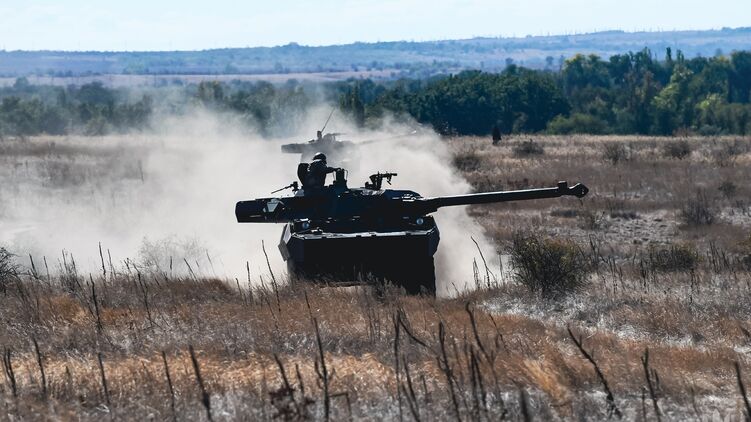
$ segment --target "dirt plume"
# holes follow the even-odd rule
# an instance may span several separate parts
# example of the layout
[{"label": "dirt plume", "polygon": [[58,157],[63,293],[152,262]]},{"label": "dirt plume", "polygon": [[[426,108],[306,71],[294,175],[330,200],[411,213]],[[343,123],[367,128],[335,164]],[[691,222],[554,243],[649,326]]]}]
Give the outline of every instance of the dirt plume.
[{"label": "dirt plume", "polygon": [[[105,261],[109,261],[108,252],[115,264],[128,260],[145,270],[180,272],[192,271],[208,276],[245,279],[247,262],[253,279],[270,272],[260,244],[264,243],[271,267],[279,277],[286,269],[277,249],[281,226],[270,224],[237,224],[233,214],[235,201],[270,196],[270,191],[289,184],[295,177],[298,155],[280,154],[280,143],[309,140],[329,112],[322,108],[310,114],[308,122],[299,126],[312,129],[285,140],[267,140],[229,116],[198,109],[187,116],[161,118],[149,133],[99,138],[38,138],[4,149],[1,159],[9,164],[0,175],[3,219],[0,241],[22,256],[46,257],[53,267],[62,259],[62,251],[72,254],[80,271],[95,272],[101,267],[98,247],[101,242]],[[449,150],[436,134],[408,125],[384,124],[380,130],[359,130],[340,117],[334,119],[327,130],[348,133],[343,137],[361,143],[345,162],[328,164],[349,168],[349,186],[360,186],[372,172],[388,170],[399,173],[392,188],[415,190],[425,196],[453,195],[471,192],[471,186],[452,168]],[[473,260],[482,266],[474,238],[487,258],[496,254],[480,228],[460,206],[436,212],[442,239],[436,259],[439,292],[444,295],[474,284]]]}]

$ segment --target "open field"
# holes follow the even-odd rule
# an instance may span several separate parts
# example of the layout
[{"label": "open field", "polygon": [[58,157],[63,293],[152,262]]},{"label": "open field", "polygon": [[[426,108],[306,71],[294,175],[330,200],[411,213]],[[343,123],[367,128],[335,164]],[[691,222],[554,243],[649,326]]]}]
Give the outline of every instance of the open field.
[{"label": "open field", "polygon": [[[586,198],[470,207],[499,253],[513,252],[515,232],[532,229],[538,237],[574,242],[588,269],[585,287],[545,298],[519,282],[498,283],[482,269],[470,283],[478,289],[448,298],[409,297],[389,288],[380,296],[367,289],[314,288],[299,284],[287,285],[284,274],[253,270],[240,280],[209,276],[206,272],[173,273],[131,261],[112,261],[107,250],[93,259],[96,270],[90,273],[69,260],[48,263],[16,256],[17,268],[0,266],[0,347],[4,353],[0,420],[78,420],[121,419],[186,420],[350,419],[459,420],[595,420],[621,416],[629,420],[741,420],[748,405],[741,393],[735,363],[746,386],[751,380],[751,202],[751,138],[542,137],[518,136],[493,146],[488,139],[462,138],[445,140],[457,170],[478,191],[549,186],[557,180],[582,181],[592,190]],[[29,184],[28,174],[38,177],[44,189],[76,188],[86,192],[91,180],[117,179],[120,194],[151,177],[147,161],[142,169],[137,148],[127,154],[106,143],[84,146],[58,138],[51,149],[50,139],[0,143],[0,223],[7,211],[2,203],[40,186]]]}]

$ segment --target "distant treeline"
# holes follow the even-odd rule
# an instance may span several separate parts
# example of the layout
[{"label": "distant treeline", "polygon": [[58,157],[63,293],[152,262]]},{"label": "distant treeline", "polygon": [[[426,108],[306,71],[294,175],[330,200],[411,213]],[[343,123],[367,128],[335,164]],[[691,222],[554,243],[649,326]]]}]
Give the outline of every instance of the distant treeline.
[{"label": "distant treeline", "polygon": [[441,134],[486,135],[496,126],[503,133],[546,132],[559,134],[578,133],[658,134],[669,135],[679,132],[691,132],[705,134],[746,134],[751,132],[751,52],[734,52],[728,57],[686,59],[680,51],[675,54],[668,49],[664,60],[658,62],[648,50],[615,56],[605,61],[596,56],[578,55],[566,61],[559,72],[531,70],[512,65],[499,74],[468,71],[441,79],[420,81],[400,81],[388,88],[368,82],[355,82],[342,96],[341,106],[361,121],[380,116],[386,111],[409,114],[420,122],[429,123]]},{"label": "distant treeline", "polygon": [[[624,52],[636,48],[648,47],[653,51],[664,51],[666,47],[682,48],[687,57],[703,56],[708,57],[723,51],[727,52],[746,49],[751,43],[751,27],[733,29],[641,32],[608,31],[586,34],[511,37],[485,37],[466,39],[414,42],[406,41],[363,43],[323,46],[307,46],[294,43],[273,47],[229,48],[189,51],[7,51],[0,50],[0,76],[13,77],[33,75],[59,78],[111,74],[153,75],[284,74],[292,73],[377,71],[378,78],[393,79],[403,77],[418,78],[470,69],[498,71],[513,63],[536,69],[557,69],[560,61],[581,52],[609,57],[612,52]],[[498,28],[484,28],[491,32]]]},{"label": "distant treeline", "polygon": [[639,52],[612,56],[606,61],[594,55],[578,55],[564,62],[559,71],[536,70],[510,65],[501,73],[466,71],[449,76],[381,82],[354,80],[317,85],[293,82],[278,85],[262,82],[203,82],[196,85],[141,89],[111,89],[96,83],[75,87],[32,86],[22,77],[11,87],[0,89],[0,136],[80,133],[93,135],[147,129],[156,113],[181,113],[196,106],[234,115],[268,136],[296,130],[296,125],[311,107],[322,102],[336,105],[359,125],[376,125],[387,114],[428,124],[440,133],[448,135],[487,135],[496,128],[503,133],[673,134],[680,133],[717,134],[748,134],[751,130],[751,52],[735,52],[728,56],[686,59],[679,50],[675,55],[668,49],[663,60],[658,59],[647,49]]}]

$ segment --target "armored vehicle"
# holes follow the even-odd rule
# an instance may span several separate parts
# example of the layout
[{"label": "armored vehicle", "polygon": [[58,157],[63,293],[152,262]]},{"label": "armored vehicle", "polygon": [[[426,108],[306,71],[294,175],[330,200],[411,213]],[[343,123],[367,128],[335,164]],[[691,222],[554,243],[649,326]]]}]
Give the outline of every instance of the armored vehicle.
[{"label": "armored vehicle", "polygon": [[[332,184],[319,189],[300,189],[296,181],[287,187],[294,191],[294,196],[265,198],[238,202],[234,211],[239,223],[285,223],[279,246],[280,251],[287,264],[290,275],[300,279],[327,283],[388,280],[404,287],[408,293],[435,292],[434,256],[439,244],[439,231],[434,218],[430,214],[442,207],[573,196],[580,198],[587,194],[588,189],[579,183],[571,187],[564,181],[551,188],[481,193],[438,197],[424,197],[410,190],[382,189],[384,180],[389,184],[396,173],[375,173],[362,188],[348,188],[345,169],[338,169]],[[298,174],[302,181],[306,164],[300,163]]]},{"label": "armored vehicle", "polygon": [[280,147],[282,152],[287,153],[301,154],[301,161],[309,161],[316,153],[321,152],[325,154],[335,161],[340,161],[347,156],[346,150],[354,146],[355,142],[339,140],[336,138],[341,135],[340,133],[328,133],[324,134],[318,130],[316,139],[301,143],[294,143],[284,144]]},{"label": "armored vehicle", "polygon": [[324,132],[337,108],[333,108],[321,129],[317,131],[316,138],[307,142],[283,144],[281,148],[282,153],[301,154],[301,162],[309,161],[315,154],[320,152],[328,156],[335,161],[342,161],[346,156],[345,150],[355,145],[354,142],[337,140],[341,133],[326,133]]}]

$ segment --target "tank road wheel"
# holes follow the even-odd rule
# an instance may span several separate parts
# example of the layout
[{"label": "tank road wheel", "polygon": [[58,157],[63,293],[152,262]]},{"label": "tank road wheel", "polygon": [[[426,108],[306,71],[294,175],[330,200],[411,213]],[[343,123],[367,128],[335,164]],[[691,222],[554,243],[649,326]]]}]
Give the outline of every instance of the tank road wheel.
[{"label": "tank road wheel", "polygon": [[425,293],[429,295],[435,295],[436,289],[434,262],[433,257],[429,257],[411,261],[404,263],[402,270],[404,274],[400,277],[401,281],[399,284],[406,289],[407,294],[416,294]]}]

